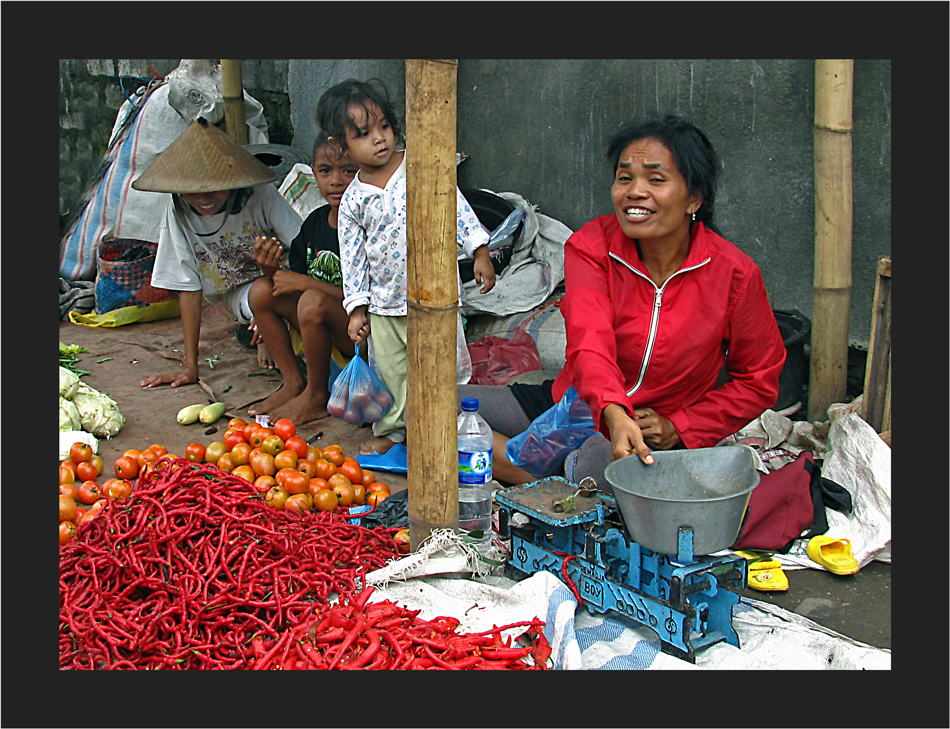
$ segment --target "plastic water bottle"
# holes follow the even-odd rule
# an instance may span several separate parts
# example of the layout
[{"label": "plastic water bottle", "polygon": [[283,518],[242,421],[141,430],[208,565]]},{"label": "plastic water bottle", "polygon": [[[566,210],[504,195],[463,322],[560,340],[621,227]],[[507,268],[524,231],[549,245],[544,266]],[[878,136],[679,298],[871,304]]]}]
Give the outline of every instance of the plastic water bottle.
[{"label": "plastic water bottle", "polygon": [[459,515],[459,531],[477,547],[490,542],[492,518],[492,494],[488,484],[492,479],[493,437],[490,427],[478,413],[478,398],[463,398],[461,405],[462,411],[458,418]]}]

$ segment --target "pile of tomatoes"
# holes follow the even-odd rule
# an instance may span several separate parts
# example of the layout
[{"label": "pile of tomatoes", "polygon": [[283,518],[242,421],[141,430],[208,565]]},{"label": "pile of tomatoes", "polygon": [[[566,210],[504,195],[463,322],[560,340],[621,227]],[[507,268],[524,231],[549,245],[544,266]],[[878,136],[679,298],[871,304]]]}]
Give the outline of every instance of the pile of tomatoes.
[{"label": "pile of tomatoes", "polygon": [[[326,511],[354,506],[375,506],[391,495],[390,487],[377,479],[372,471],[365,469],[339,445],[329,445],[322,448],[311,445],[298,435],[293,421],[286,418],[278,420],[269,427],[232,417],[222,440],[204,444],[195,441],[185,447],[183,457],[192,462],[213,464],[222,471],[251,482],[263,496],[266,503],[277,508],[290,508],[301,512]],[[103,461],[87,443],[77,442],[70,448],[69,459],[60,463],[60,545],[65,544],[73,537],[76,525],[92,517],[112,499],[125,499],[132,493],[135,478],[148,472],[162,456],[179,458],[158,443],[141,450],[129,449],[116,459],[113,469],[114,475],[99,483],[105,471]]]}]

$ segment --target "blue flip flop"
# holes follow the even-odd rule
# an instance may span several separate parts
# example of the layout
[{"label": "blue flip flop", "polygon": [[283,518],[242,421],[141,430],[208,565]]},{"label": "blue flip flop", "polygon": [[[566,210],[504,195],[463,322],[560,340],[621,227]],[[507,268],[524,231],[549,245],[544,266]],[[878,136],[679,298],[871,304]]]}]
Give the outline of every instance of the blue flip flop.
[{"label": "blue flip flop", "polygon": [[407,451],[405,445],[401,444],[395,444],[383,454],[375,453],[368,455],[359,454],[355,456],[360,466],[371,470],[375,470],[400,473],[407,473]]}]

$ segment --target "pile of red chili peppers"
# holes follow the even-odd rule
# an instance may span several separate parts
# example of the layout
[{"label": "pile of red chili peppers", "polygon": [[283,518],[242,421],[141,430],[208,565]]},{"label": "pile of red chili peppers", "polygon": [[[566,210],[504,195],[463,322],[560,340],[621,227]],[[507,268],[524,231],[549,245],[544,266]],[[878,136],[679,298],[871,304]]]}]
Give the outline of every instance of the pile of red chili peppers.
[{"label": "pile of red chili peppers", "polygon": [[[343,514],[320,512],[306,515],[269,506],[251,484],[209,465],[165,458],[137,482],[130,498],[111,501],[95,518],[80,525],[75,538],[60,548],[60,669],[152,669],[156,670],[278,668],[544,668],[550,653],[538,620],[477,634],[456,634],[457,620],[447,617],[423,622],[415,612],[386,601],[366,604],[373,588],[365,588],[365,575],[398,556],[391,529],[368,529],[349,523]],[[526,624],[525,648],[501,641],[502,630]],[[521,660],[530,654],[535,666]]]}]

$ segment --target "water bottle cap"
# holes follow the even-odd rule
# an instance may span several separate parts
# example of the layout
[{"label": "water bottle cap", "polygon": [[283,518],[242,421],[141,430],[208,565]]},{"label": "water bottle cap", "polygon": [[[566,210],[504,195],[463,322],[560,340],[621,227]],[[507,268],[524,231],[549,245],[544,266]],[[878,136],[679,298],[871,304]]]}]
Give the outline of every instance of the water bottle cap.
[{"label": "water bottle cap", "polygon": [[470,397],[462,398],[461,405],[461,409],[464,411],[477,411],[479,406],[479,402],[477,398]]}]

